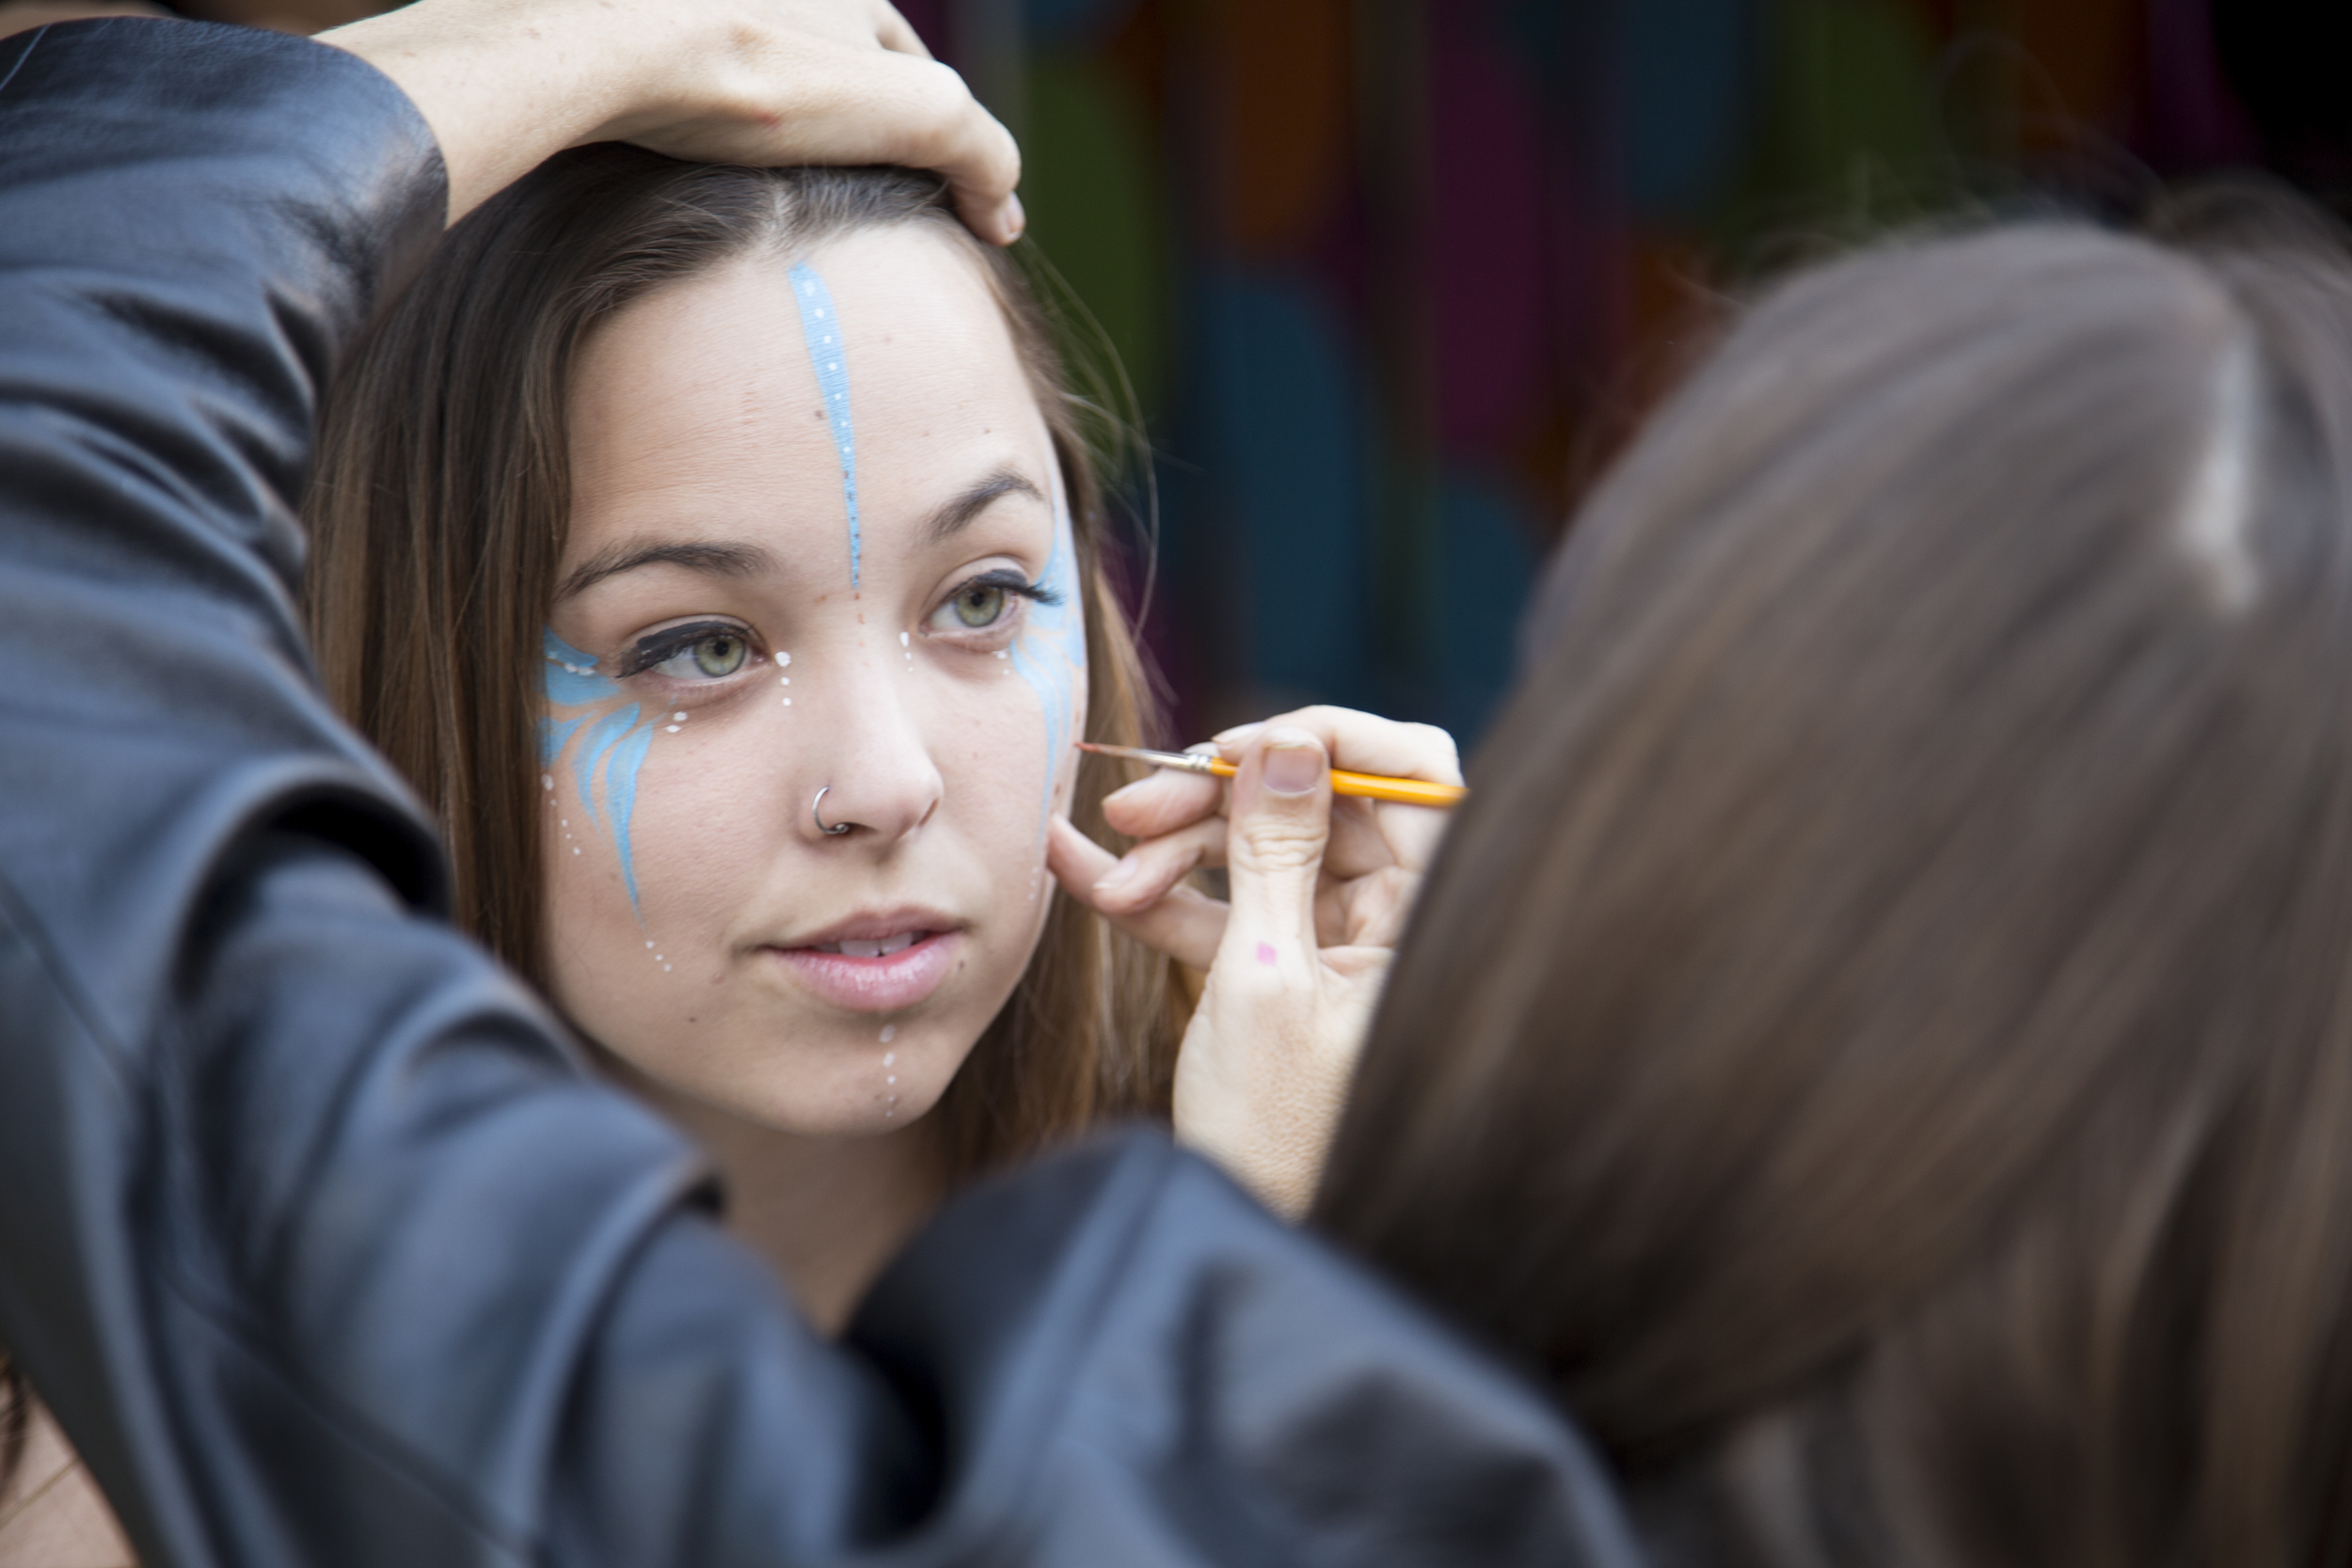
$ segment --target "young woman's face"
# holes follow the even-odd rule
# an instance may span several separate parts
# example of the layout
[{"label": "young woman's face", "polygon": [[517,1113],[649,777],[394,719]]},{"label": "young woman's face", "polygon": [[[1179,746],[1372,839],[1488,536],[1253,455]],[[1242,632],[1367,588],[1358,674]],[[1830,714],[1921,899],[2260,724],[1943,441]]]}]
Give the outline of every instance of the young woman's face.
[{"label": "young woman's face", "polygon": [[846,236],[792,267],[765,255],[738,261],[639,301],[597,332],[580,358],[570,402],[573,507],[548,636],[541,783],[548,969],[556,1003],[589,1035],[664,1086],[773,1126],[803,1132],[886,1132],[928,1111],[1023,973],[1048,906],[1043,834],[1049,812],[1066,808],[1087,695],[1079,580],[1052,444],[1003,319],[972,261],[946,235],[913,226]]}]

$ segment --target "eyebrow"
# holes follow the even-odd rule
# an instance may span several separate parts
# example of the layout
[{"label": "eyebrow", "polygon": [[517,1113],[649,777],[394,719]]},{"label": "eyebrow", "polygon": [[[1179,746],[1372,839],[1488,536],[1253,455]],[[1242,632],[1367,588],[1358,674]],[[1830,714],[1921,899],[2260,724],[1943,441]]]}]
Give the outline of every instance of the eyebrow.
[{"label": "eyebrow", "polygon": [[925,537],[930,544],[944,541],[974,522],[991,504],[1007,496],[1022,496],[1043,503],[1045,498],[1035,483],[1009,465],[998,468],[933,512],[928,522]]},{"label": "eyebrow", "polygon": [[776,562],[772,553],[759,546],[713,542],[631,544],[624,542],[603,550],[570,572],[560,584],[554,599],[559,603],[611,577],[655,564],[672,564],[710,576],[744,578],[773,568]]}]

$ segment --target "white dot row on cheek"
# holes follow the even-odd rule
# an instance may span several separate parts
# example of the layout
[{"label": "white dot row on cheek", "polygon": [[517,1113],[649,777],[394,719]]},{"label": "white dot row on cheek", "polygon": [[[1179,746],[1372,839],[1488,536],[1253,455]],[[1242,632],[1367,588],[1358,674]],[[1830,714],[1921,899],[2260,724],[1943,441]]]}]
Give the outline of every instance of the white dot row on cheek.
[{"label": "white dot row on cheek", "polygon": [[[554,781],[551,773],[543,773],[542,778],[543,790],[548,792],[548,804],[550,809],[557,809],[557,803],[552,795]],[[568,832],[568,818],[559,816],[559,827],[564,830],[563,836],[567,843],[572,836]],[[576,856],[581,853],[580,847],[575,845],[572,851]]]}]

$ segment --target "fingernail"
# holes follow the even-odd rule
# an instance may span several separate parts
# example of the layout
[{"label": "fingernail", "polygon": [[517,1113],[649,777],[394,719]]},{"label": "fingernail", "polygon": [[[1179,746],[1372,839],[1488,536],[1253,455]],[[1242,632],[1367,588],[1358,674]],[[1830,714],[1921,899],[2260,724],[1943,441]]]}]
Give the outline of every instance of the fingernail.
[{"label": "fingernail", "polygon": [[1096,892],[1113,892],[1132,881],[1139,869],[1138,863],[1131,857],[1123,857],[1094,885]]},{"label": "fingernail", "polygon": [[1263,721],[1255,721],[1230,728],[1213,736],[1213,743],[1219,746],[1238,746],[1264,727]]},{"label": "fingernail", "polygon": [[1017,193],[1007,197],[1005,209],[1008,241],[1016,240],[1025,232],[1026,222],[1025,209]]},{"label": "fingernail", "polygon": [[1286,729],[1273,732],[1267,750],[1263,774],[1264,786],[1277,794],[1296,795],[1311,792],[1324,774],[1324,763],[1320,746],[1305,732]]}]

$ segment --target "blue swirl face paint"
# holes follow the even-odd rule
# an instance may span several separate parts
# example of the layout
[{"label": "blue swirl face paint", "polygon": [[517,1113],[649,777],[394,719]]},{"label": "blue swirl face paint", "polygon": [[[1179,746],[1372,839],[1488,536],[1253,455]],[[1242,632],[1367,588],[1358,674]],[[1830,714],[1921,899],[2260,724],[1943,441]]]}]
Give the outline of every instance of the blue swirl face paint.
[{"label": "blue swirl face paint", "polygon": [[1041,851],[1057,780],[1073,741],[1078,694],[1088,675],[1084,623],[1072,524],[1057,462],[1051,475],[1055,533],[1051,552],[1040,581],[1057,599],[1051,604],[1032,600],[1027,606],[1025,622],[1011,650],[1011,665],[1036,694],[1045,724],[1046,773],[1038,828],[1038,844]]},{"label": "blue swirl face paint", "polygon": [[[586,731],[572,763],[579,799],[591,822],[604,827],[613,841],[632,909],[642,918],[629,836],[639,770],[648,752],[658,714],[641,720],[640,705],[628,701],[618,683],[596,673],[595,657],[573,648],[548,628],[544,634],[543,687],[550,708],[606,708],[559,720],[551,715],[539,720],[538,732],[542,768],[550,773],[577,734]],[[603,810],[598,809],[596,784],[599,768],[603,776]]]},{"label": "blue swirl face paint", "polygon": [[798,305],[804,340],[816,375],[840,467],[850,545],[850,581],[853,593],[859,589],[862,551],[854,441],[843,341],[838,319],[826,283],[812,267],[804,262],[795,264],[787,274]]}]

